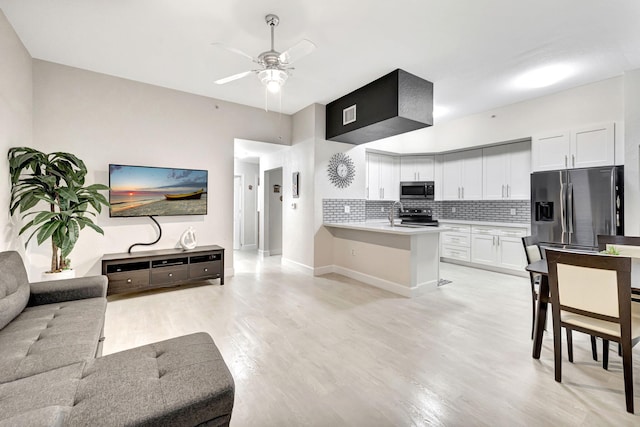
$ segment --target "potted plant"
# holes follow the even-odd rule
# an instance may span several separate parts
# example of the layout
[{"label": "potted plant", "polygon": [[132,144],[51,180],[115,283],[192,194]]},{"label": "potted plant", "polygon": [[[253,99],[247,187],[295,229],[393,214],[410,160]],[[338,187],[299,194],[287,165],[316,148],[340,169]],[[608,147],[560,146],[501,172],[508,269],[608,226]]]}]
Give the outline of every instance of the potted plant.
[{"label": "potted plant", "polygon": [[[17,212],[24,213],[22,219],[29,219],[19,232],[19,236],[33,228],[25,244],[25,248],[34,235],[39,246],[51,237],[52,255],[49,273],[56,273],[70,268],[68,257],[77,242],[81,230],[88,227],[103,235],[103,230],[93,222],[92,217],[101,212],[103,206],[109,206],[109,202],[99,191],[109,189],[103,184],[84,185],[87,172],[84,162],[72,154],[61,152],[46,154],[28,147],[14,147],[9,149],[8,157],[9,161],[11,181],[10,214]],[[48,209],[41,209],[43,201],[48,205]]]}]

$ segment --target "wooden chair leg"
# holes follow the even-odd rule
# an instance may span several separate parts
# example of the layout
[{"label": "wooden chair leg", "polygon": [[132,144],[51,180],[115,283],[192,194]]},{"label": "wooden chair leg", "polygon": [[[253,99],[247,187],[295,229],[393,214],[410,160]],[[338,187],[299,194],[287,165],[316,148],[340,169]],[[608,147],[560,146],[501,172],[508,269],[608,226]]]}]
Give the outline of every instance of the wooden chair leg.
[{"label": "wooden chair leg", "polygon": [[609,341],[607,340],[603,340],[603,369],[608,370],[609,348]]},{"label": "wooden chair leg", "polygon": [[568,356],[569,362],[573,363],[573,353],[572,336],[572,332],[570,329],[566,328],[567,346]]},{"label": "wooden chair leg", "polygon": [[592,357],[594,361],[598,361],[597,354],[597,350],[596,337],[592,335],[591,337],[591,341]]},{"label": "wooden chair leg", "polygon": [[554,341],[554,363],[555,381],[561,382],[562,371],[561,362],[562,364],[561,348],[561,344],[562,340],[561,335],[561,330],[560,319],[556,319],[556,317],[554,314],[553,325],[554,335],[553,333]]},{"label": "wooden chair leg", "polygon": [[622,348],[623,370],[624,376],[625,392],[626,408],[629,413],[634,413],[633,379],[632,355],[631,351],[632,351],[631,343],[628,341],[622,344]]},{"label": "wooden chair leg", "polygon": [[531,337],[532,341],[534,337],[535,322],[536,306],[536,299],[534,294],[532,292],[532,318]]},{"label": "wooden chair leg", "polygon": [[620,343],[618,343],[618,355],[621,356],[622,356],[622,347]]}]

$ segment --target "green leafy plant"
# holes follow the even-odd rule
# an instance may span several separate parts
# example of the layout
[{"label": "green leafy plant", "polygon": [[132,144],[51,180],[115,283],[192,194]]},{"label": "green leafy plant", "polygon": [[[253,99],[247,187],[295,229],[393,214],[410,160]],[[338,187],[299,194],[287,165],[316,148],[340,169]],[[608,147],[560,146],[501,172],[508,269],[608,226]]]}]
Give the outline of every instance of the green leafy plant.
[{"label": "green leafy plant", "polygon": [[[28,147],[14,147],[9,149],[8,155],[11,180],[10,214],[14,215],[16,211],[24,213],[23,220],[31,219],[20,229],[20,236],[30,229],[34,229],[25,243],[25,247],[35,235],[39,246],[50,238],[52,247],[51,272],[55,272],[70,268],[68,257],[77,242],[81,230],[88,227],[103,235],[103,231],[88,215],[94,216],[102,211],[102,206],[109,206],[109,201],[98,191],[109,190],[107,186],[100,184],[84,186],[87,170],[84,162],[72,154],[61,152],[46,154]],[[46,202],[49,206],[48,210],[38,210],[39,202]]]},{"label": "green leafy plant", "polygon": [[620,253],[618,249],[615,246],[611,245],[613,246],[609,246],[604,250],[599,252],[602,254],[613,255],[620,255]]}]

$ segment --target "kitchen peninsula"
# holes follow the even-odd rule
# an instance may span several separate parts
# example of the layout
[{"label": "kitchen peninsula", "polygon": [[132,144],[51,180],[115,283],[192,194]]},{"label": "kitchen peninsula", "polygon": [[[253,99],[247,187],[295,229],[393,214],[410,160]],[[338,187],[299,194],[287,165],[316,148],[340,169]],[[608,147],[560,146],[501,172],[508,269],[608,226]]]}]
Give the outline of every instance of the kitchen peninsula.
[{"label": "kitchen peninsula", "polygon": [[439,279],[439,241],[441,232],[449,230],[444,227],[425,226],[421,227],[390,226],[389,222],[349,222],[347,223],[325,223],[324,225],[333,236],[333,271],[343,275],[406,297],[414,297],[429,289],[436,289]]}]

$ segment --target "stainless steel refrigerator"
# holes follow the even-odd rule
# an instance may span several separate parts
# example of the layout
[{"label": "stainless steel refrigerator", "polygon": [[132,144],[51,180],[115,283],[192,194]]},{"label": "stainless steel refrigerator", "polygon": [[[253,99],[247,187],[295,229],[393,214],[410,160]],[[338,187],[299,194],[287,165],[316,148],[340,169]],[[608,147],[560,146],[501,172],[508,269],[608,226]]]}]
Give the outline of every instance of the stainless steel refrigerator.
[{"label": "stainless steel refrigerator", "polygon": [[614,167],[604,167],[537,172],[531,174],[531,233],[544,245],[590,250],[597,248],[597,234],[618,235],[624,234],[623,166]]}]

